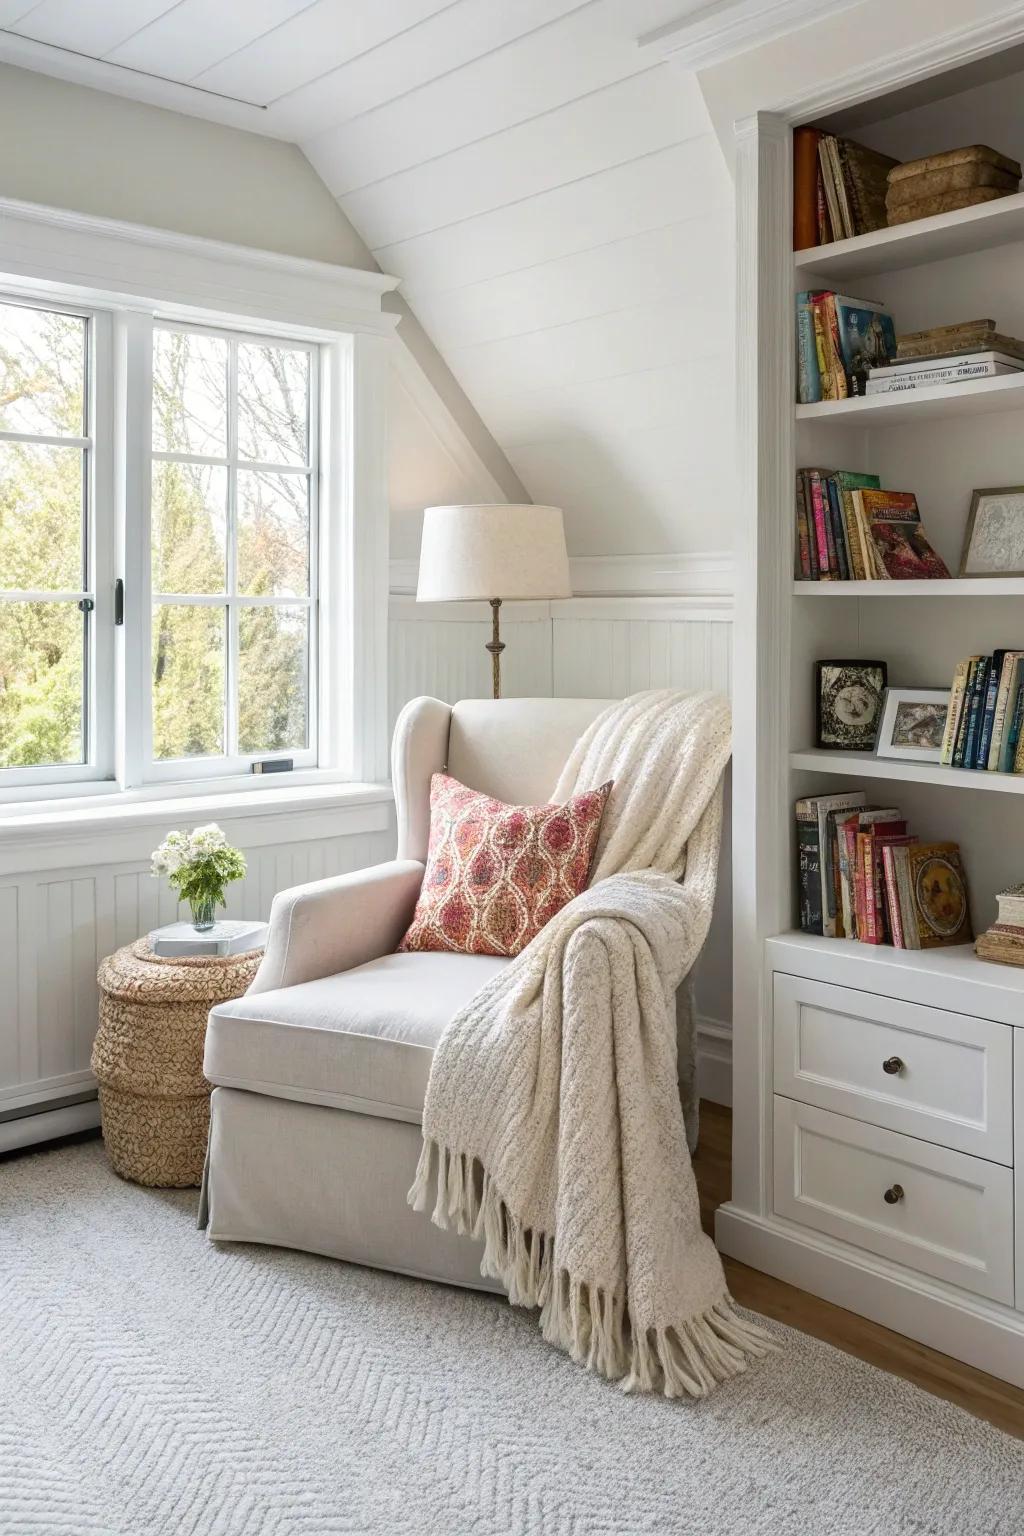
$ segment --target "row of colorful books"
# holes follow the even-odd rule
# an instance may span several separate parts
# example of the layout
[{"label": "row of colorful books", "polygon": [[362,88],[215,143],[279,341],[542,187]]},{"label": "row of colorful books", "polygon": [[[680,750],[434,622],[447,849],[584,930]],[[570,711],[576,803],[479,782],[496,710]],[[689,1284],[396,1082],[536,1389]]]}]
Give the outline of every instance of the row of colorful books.
[{"label": "row of colorful books", "polygon": [[886,196],[888,172],[899,162],[849,139],[827,134],[813,127],[800,127],[794,131],[794,249],[800,249],[852,237],[887,226]]},{"label": "row of colorful books", "polygon": [[881,303],[826,291],[805,290],[796,294],[797,372],[797,401],[804,404],[843,399],[866,394],[871,370],[892,362],[896,356],[896,339],[893,321]]},{"label": "row of colorful books", "polygon": [[966,885],[958,844],[951,842],[923,842],[911,833],[899,808],[868,806],[863,790],[808,797],[796,801],[800,926],[803,932],[909,949],[921,949],[969,942],[972,936]]},{"label": "row of colorful books", "polygon": [[1011,965],[1024,966],[1024,884],[1019,884],[997,894],[997,920],[992,926],[979,936],[976,942],[976,951],[980,958]]},{"label": "row of colorful books", "polygon": [[878,476],[851,471],[805,468],[798,470],[796,485],[796,577],[802,580],[892,580],[949,578],[949,570],[925,537],[916,500],[912,493],[882,490]]},{"label": "row of colorful books", "polygon": [[999,333],[993,319],[976,319],[896,336],[896,361],[871,369],[867,385],[867,394],[899,392],[980,378],[1005,376],[1024,370],[1024,343],[1014,337]]},{"label": "row of colorful books", "polygon": [[940,763],[950,766],[1006,773],[1024,773],[1024,650],[1001,649],[988,656],[979,654],[960,661],[955,670],[942,745]]}]

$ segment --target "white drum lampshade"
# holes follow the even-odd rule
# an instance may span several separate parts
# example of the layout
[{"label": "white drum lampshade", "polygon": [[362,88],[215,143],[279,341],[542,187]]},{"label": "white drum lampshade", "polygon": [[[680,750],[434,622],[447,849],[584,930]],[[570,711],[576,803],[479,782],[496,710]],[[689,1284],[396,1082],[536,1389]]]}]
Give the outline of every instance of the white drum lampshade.
[{"label": "white drum lampshade", "polygon": [[502,599],[555,599],[572,595],[561,508],[529,504],[479,504],[428,508],[425,512],[419,566],[417,602],[487,600],[492,606],[492,640],[486,646],[492,657],[494,698],[500,697],[500,643],[498,612]]}]

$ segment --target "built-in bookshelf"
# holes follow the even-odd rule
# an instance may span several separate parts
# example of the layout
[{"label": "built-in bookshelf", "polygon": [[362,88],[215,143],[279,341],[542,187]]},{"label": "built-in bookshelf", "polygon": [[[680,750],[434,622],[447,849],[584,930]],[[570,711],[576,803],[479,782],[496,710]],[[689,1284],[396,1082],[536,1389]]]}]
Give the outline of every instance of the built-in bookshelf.
[{"label": "built-in bookshelf", "polygon": [[[771,112],[745,121],[737,129],[739,397],[741,502],[734,664],[734,1186],[716,1232],[724,1251],[1024,1385],[1024,1165],[1007,1181],[997,1169],[1013,1159],[1010,1120],[1024,1148],[1024,972],[978,959],[972,946],[909,950],[799,933],[795,801],[859,788],[875,806],[897,806],[921,840],[959,843],[970,890],[975,933],[994,922],[996,892],[1024,879],[1024,776],[815,747],[814,662],[834,658],[886,661],[890,686],[949,689],[961,658],[1024,645],[1024,576],[906,581],[795,580],[795,471],[809,465],[878,476],[886,489],[914,492],[928,540],[953,573],[957,572],[974,489],[1024,486],[1024,374],[804,405],[795,403],[794,297],[803,291],[830,290],[883,304],[901,333],[992,315],[1004,334],[1024,338],[1024,193],[815,248],[792,251],[791,120]],[[988,65],[983,89],[954,74],[917,82],[908,95],[815,115],[814,123],[902,161],[966,144],[987,144],[1024,159],[1020,63],[1007,59],[1005,75]],[[910,1101],[932,1091],[916,1071],[922,1038],[941,1040],[950,1051],[949,1104],[982,1059],[986,1068],[952,1118],[984,1127],[960,1169],[961,1188],[971,1184],[972,1164],[986,1195],[961,1232],[940,1236],[921,1214],[926,1196],[894,1218],[865,1194],[899,1141],[910,1168],[924,1143],[965,1150],[940,1110],[922,1120]],[[837,1183],[814,1193],[815,1159],[823,1135]],[[972,1256],[962,1270],[928,1267],[943,1243]],[[896,1084],[889,1073],[906,1056],[910,1075]]]}]

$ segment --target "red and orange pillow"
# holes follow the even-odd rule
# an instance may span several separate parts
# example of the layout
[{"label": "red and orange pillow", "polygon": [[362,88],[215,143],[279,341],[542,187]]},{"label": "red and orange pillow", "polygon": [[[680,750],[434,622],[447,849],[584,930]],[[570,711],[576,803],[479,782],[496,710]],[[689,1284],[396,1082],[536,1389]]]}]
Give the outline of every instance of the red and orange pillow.
[{"label": "red and orange pillow", "polygon": [[563,805],[512,806],[469,788],[445,773],[432,775],[430,838],[424,880],[410,927],[398,947],[403,951],[441,951],[514,957],[562,907],[585,889],[611,783],[574,796]]}]

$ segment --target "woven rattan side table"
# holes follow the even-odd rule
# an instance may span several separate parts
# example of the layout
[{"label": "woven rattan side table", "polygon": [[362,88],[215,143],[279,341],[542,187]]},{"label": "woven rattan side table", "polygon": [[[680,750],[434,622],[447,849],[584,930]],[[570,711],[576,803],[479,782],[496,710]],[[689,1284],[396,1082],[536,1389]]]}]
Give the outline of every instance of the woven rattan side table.
[{"label": "woven rattan side table", "polygon": [[112,1166],[122,1177],[150,1186],[180,1187],[200,1185],[207,1144],[211,1087],[202,1070],[207,1015],[213,1004],[242,995],[255,975],[262,954],[260,950],[224,957],[157,957],[146,937],[121,949],[101,963],[98,974],[100,994],[99,1026],[92,1052],[91,1068],[98,1081],[103,1137]]}]

